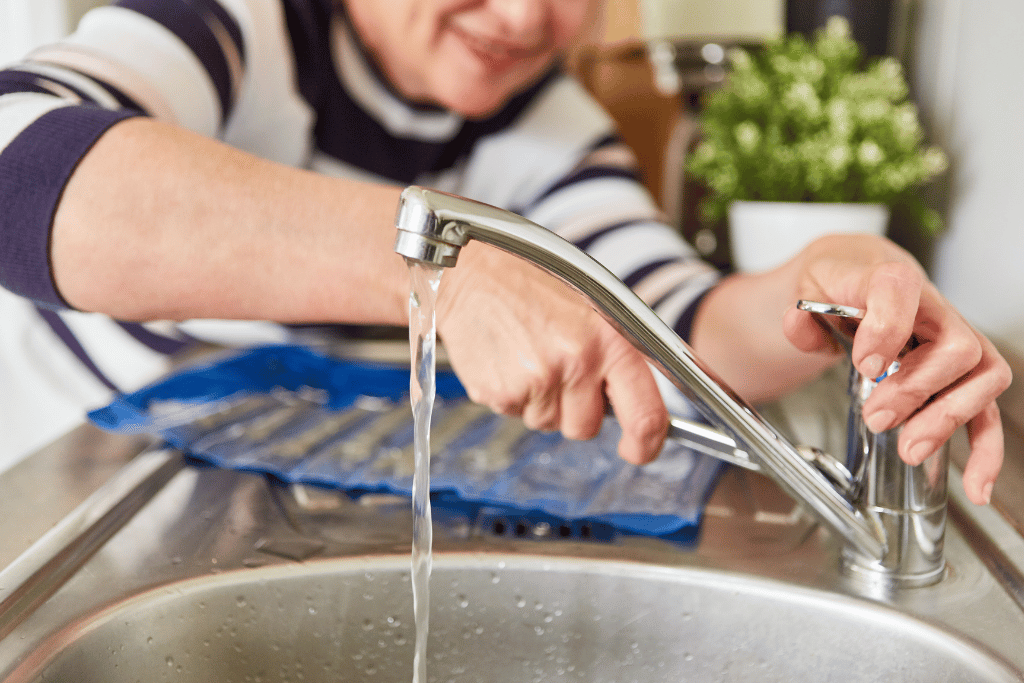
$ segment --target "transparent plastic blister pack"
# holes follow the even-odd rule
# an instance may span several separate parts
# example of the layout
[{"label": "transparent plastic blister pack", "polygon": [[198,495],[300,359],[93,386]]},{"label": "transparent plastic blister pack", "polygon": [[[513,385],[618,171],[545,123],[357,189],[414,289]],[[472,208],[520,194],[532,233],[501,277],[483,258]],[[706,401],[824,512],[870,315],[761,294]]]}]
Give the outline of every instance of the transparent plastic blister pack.
[{"label": "transparent plastic blister pack", "polygon": [[[266,473],[288,483],[305,483],[343,489],[354,495],[368,492],[411,493],[414,463],[412,414],[408,399],[408,369],[355,364],[300,347],[276,346],[253,349],[208,365],[189,369],[126,396],[89,416],[108,431],[155,433],[195,458],[215,466]],[[698,524],[705,499],[718,471],[718,462],[671,443],[657,461],[644,467],[631,466],[616,456],[621,431],[615,418],[606,418],[596,439],[575,442],[555,433],[532,432],[518,419],[498,416],[468,400],[453,374],[440,372],[431,431],[431,490],[444,502],[544,513],[554,519],[603,521],[630,533],[668,535]]]}]

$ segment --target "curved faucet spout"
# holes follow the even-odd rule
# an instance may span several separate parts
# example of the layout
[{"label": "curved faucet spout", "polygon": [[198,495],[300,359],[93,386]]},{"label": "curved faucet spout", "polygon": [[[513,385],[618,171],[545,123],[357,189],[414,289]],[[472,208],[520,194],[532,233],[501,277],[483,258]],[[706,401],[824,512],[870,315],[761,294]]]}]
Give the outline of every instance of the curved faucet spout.
[{"label": "curved faucet spout", "polygon": [[585,253],[548,230],[517,215],[495,207],[424,188],[411,187],[404,190],[395,223],[399,231],[395,249],[405,257],[445,267],[455,266],[460,248],[472,239],[489,244],[530,261],[556,276],[587,297],[598,310],[667,376],[712,424],[737,438],[775,481],[862,556],[881,559],[886,552],[883,531],[873,524],[808,460],[756,411],[703,365],[686,343],[617,277]]}]

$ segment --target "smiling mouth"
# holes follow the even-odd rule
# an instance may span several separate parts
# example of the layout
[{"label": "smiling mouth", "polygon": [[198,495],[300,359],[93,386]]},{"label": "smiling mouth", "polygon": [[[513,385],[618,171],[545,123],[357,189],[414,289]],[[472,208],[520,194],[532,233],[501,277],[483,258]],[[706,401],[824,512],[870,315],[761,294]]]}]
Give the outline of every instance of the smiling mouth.
[{"label": "smiling mouth", "polygon": [[496,70],[506,69],[518,62],[535,58],[544,52],[540,47],[524,47],[513,45],[503,41],[495,41],[469,33],[453,25],[451,30],[471,52],[489,67]]}]

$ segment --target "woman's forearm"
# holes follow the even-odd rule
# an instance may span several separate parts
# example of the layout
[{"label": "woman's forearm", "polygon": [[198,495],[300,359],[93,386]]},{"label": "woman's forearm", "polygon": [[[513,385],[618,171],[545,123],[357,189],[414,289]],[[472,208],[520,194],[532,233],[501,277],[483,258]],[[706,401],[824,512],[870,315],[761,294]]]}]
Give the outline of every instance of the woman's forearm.
[{"label": "woman's forearm", "polygon": [[338,180],[266,161],[206,138],[148,119],[137,118],[118,123],[103,135],[73,173],[55,214],[51,250],[55,282],[64,298],[75,307],[124,319],[179,319],[205,317],[277,320],[281,322],[341,321],[392,324],[405,321],[409,282],[403,261],[392,252],[394,216],[400,188]]}]

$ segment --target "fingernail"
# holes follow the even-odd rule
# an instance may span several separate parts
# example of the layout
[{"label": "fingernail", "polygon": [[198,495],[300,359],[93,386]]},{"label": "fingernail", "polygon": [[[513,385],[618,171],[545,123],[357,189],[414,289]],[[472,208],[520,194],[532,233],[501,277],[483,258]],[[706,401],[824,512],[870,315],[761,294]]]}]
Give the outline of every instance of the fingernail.
[{"label": "fingernail", "polygon": [[869,356],[862,361],[860,368],[861,374],[868,378],[875,379],[882,375],[885,369],[885,363],[883,358],[877,354]]},{"label": "fingernail", "polygon": [[911,464],[919,464],[923,462],[935,452],[936,448],[933,442],[929,441],[923,441],[912,446],[909,451],[908,455]]},{"label": "fingernail", "polygon": [[878,433],[889,429],[895,421],[895,414],[893,410],[883,409],[875,412],[865,418],[865,423],[873,433]]},{"label": "fingernail", "polygon": [[982,497],[985,505],[987,505],[991,502],[991,498],[993,489],[993,481],[985,484],[982,490]]}]

